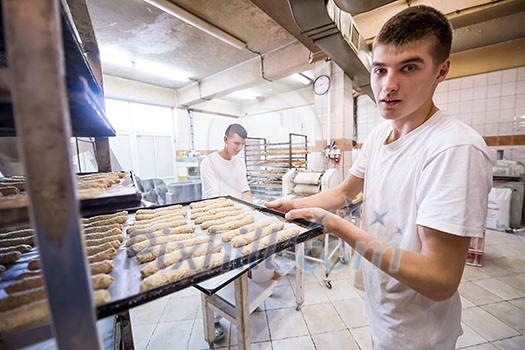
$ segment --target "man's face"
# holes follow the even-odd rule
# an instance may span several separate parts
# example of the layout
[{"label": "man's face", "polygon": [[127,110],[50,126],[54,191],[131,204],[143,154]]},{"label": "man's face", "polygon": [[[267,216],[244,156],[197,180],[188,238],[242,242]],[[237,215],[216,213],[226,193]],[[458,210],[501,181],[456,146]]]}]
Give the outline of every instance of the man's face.
[{"label": "man's face", "polygon": [[243,148],[246,142],[246,140],[240,137],[238,134],[234,133],[233,136],[228,137],[227,135],[224,136],[225,148],[229,155],[232,157],[238,154]]},{"label": "man's face", "polygon": [[385,119],[394,120],[406,120],[420,117],[422,113],[428,113],[428,108],[431,104],[434,91],[438,83],[444,80],[448,71],[449,59],[435,67],[431,53],[432,43],[431,39],[425,39],[396,48],[390,45],[376,44],[373,49],[373,57],[371,77],[371,86],[380,112]]}]

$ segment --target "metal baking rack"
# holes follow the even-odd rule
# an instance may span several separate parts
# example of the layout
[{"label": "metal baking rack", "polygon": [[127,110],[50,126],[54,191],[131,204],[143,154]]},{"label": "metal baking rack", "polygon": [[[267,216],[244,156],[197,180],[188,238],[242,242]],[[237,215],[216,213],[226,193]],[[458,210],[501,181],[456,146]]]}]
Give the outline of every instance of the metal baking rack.
[{"label": "metal baking rack", "polygon": [[[21,348],[52,337],[60,349],[78,348],[78,344],[90,349],[100,349],[102,345],[96,320],[79,223],[80,205],[76,197],[69,145],[72,136],[94,136],[97,147],[96,159],[99,171],[110,171],[109,143],[106,137],[116,135],[104,113],[101,65],[98,50],[85,0],[54,1],[34,0],[30,4],[14,0],[2,0],[0,11],[0,92],[4,102],[0,107],[0,136],[17,136],[19,154],[23,160],[29,196],[17,203],[7,203],[0,213],[0,227],[31,221],[38,240],[43,277],[45,281],[51,320],[50,324],[24,328],[12,334],[0,334],[1,349]],[[73,276],[59,280],[54,276]]]},{"label": "metal baking rack", "polygon": [[252,138],[248,137],[244,150],[248,181],[253,195],[264,200],[269,200],[281,197],[282,191],[282,177],[289,169],[294,168],[306,169],[307,165],[308,147],[307,135],[289,133],[288,142],[270,143],[264,138]]}]

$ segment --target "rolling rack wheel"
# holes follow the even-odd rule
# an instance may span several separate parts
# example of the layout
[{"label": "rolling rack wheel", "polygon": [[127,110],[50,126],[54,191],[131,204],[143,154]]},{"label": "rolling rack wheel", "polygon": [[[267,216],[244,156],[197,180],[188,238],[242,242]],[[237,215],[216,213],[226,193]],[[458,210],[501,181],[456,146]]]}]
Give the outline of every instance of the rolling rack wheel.
[{"label": "rolling rack wheel", "polygon": [[323,278],[323,282],[328,289],[332,289],[333,285],[332,287],[331,280],[325,278],[324,280]]}]

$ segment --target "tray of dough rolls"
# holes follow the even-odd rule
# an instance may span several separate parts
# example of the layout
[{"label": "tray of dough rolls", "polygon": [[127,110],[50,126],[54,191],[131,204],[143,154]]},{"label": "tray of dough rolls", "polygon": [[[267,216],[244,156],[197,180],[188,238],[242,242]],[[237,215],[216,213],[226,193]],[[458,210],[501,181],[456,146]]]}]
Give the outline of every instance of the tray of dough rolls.
[{"label": "tray of dough rolls", "polygon": [[[93,215],[110,212],[115,210],[136,207],[140,206],[141,198],[141,193],[139,192],[132,172],[124,171],[116,172],[77,174],[77,195],[80,200],[80,204],[82,215]],[[26,190],[25,178],[22,176],[14,176],[0,178],[0,226],[12,225],[17,224],[29,222],[28,206],[29,202],[29,197]]]},{"label": "tray of dough rolls", "polygon": [[201,282],[244,265],[258,261],[323,233],[323,226],[303,220],[286,221],[283,214],[233,197],[227,196],[188,203],[138,210],[131,215],[124,228],[126,238],[114,260],[115,266],[113,274],[115,281],[110,288],[111,302],[98,307],[98,315],[102,317],[130,308]]},{"label": "tray of dough rolls", "polygon": [[[281,213],[228,196],[194,202],[111,213],[82,219],[85,249],[91,275],[94,300],[99,318],[118,313],[209,279],[248,264],[253,263],[323,233],[323,226],[303,220],[286,221]],[[49,317],[37,251],[33,244],[31,228],[21,228],[12,233],[0,233],[13,240],[10,245],[23,248],[10,263],[4,273],[0,273],[0,344],[3,333],[46,322]],[[17,320],[18,316],[24,321],[5,324],[3,320]],[[28,312],[36,316],[27,317]]]}]

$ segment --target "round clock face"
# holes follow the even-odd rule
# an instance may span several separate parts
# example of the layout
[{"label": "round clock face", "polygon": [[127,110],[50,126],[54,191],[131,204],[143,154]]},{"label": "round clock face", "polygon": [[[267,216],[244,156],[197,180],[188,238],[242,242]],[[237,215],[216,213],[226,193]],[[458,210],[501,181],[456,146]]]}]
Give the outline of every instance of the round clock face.
[{"label": "round clock face", "polygon": [[320,95],[325,94],[328,90],[330,86],[330,78],[326,75],[320,75],[314,80],[313,85],[313,89],[315,94]]}]

